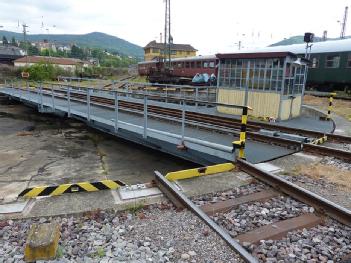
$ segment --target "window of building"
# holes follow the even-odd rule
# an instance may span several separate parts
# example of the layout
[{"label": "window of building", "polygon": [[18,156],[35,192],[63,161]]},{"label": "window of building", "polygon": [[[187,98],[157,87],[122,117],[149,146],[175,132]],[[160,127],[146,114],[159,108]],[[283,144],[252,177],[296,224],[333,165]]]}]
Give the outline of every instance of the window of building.
[{"label": "window of building", "polygon": [[350,68],[351,68],[351,53],[349,53],[348,56],[347,63],[347,67]]},{"label": "window of building", "polygon": [[177,54],[176,50],[171,50],[171,55],[176,55]]},{"label": "window of building", "polygon": [[150,49],[145,49],[145,54],[149,54],[150,53]]},{"label": "window of building", "polygon": [[338,55],[328,55],[330,56],[326,56],[326,65],[325,63],[326,68],[339,68],[340,64],[340,56]]},{"label": "window of building", "polygon": [[215,61],[214,63],[213,61],[209,63],[209,67],[212,68],[216,67],[215,66]]},{"label": "window of building", "polygon": [[189,51],[186,52],[188,56],[189,55],[192,53]]},{"label": "window of building", "polygon": [[311,68],[319,68],[319,58],[315,57],[313,57],[312,60]]}]

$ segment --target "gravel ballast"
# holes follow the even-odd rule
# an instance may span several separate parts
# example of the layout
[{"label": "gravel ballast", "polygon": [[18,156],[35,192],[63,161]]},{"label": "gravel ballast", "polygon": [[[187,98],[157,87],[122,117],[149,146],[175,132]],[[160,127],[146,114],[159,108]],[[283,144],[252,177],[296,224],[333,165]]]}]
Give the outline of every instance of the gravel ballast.
[{"label": "gravel ballast", "polygon": [[[265,262],[326,262],[330,263],[340,261],[346,258],[351,252],[351,240],[350,238],[351,228],[330,219],[323,225],[319,225],[310,229],[304,229],[300,231],[295,231],[288,233],[287,237],[277,241],[269,240],[261,241],[261,244],[257,246],[252,245],[251,249],[253,253],[260,261]],[[343,261],[347,263],[351,261]]]},{"label": "gravel ballast", "polygon": [[219,192],[215,193],[211,193],[199,196],[192,197],[191,199],[195,204],[199,206],[218,202],[236,198],[242,196],[247,195],[266,190],[270,189],[268,186],[260,182],[254,182],[252,183],[224,191]]},{"label": "gravel ballast", "polygon": [[23,255],[26,237],[31,224],[35,222],[58,222],[61,227],[61,236],[59,245],[57,262],[180,262],[241,262],[240,258],[213,232],[198,218],[188,211],[177,212],[170,204],[164,203],[139,210],[134,213],[130,211],[122,212],[93,212],[83,216],[32,219],[0,222],[0,262],[24,262]]},{"label": "gravel ballast", "polygon": [[270,199],[264,202],[245,203],[227,213],[220,213],[213,216],[214,221],[227,230],[232,237],[234,237],[238,235],[255,229],[259,227],[283,220],[295,217],[307,213],[314,212],[313,208],[289,197],[279,196]]}]

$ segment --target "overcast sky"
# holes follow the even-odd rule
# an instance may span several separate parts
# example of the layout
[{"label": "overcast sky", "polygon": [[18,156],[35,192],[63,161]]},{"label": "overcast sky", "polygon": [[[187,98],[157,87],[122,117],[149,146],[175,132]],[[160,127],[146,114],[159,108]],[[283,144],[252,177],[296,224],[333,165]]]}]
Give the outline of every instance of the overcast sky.
[{"label": "overcast sky", "polygon": [[[342,20],[345,6],[351,5],[351,0],[240,0],[171,0],[172,14],[172,35],[175,43],[187,43],[193,45],[203,55],[219,52],[228,52],[238,50],[237,43],[241,40],[243,47],[249,48],[265,46],[291,36],[300,35],[307,31],[313,32],[320,37],[324,30],[328,30],[328,37],[336,37],[340,35],[341,27],[337,20]],[[98,31],[114,35],[144,47],[150,40],[158,40],[164,27],[164,0],[0,0],[0,24],[6,30],[20,32],[18,25],[24,22],[28,24],[30,33],[46,33],[46,28],[53,34],[63,33],[72,34],[80,34]],[[347,25],[347,35],[351,34],[351,16]]]}]

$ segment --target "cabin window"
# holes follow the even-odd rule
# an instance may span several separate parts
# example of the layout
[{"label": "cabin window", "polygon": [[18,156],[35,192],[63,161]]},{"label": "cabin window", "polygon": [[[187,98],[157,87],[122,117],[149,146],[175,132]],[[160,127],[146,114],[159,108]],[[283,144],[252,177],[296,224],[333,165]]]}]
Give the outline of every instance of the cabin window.
[{"label": "cabin window", "polygon": [[208,68],[208,62],[204,62],[204,63],[203,67],[206,68]]},{"label": "cabin window", "polygon": [[331,55],[326,57],[326,65],[325,63],[326,68],[339,68],[340,64],[340,56],[336,55]]},{"label": "cabin window", "polygon": [[195,68],[195,62],[191,62],[191,68]]},{"label": "cabin window", "polygon": [[190,68],[190,62],[186,62],[186,64],[185,62],[186,68]]},{"label": "cabin window", "polygon": [[215,66],[215,62],[210,62],[209,65],[210,68],[214,68]]},{"label": "cabin window", "polygon": [[196,63],[196,67],[199,68],[201,68],[202,65],[200,64],[202,64],[201,61],[197,61]]},{"label": "cabin window", "polygon": [[351,68],[351,53],[348,54],[347,67],[350,68]]},{"label": "cabin window", "polygon": [[182,66],[183,68],[182,63],[178,63],[178,68],[182,68]]},{"label": "cabin window", "polygon": [[313,57],[312,59],[312,63],[311,68],[319,68],[319,59],[317,57]]}]

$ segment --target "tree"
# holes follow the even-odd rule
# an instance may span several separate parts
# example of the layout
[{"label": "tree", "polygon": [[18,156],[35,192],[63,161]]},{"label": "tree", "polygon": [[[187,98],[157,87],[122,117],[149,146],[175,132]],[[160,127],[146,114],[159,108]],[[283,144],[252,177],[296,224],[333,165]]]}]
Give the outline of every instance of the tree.
[{"label": "tree", "polygon": [[84,57],[84,53],[83,49],[82,49],[75,45],[73,45],[71,49],[71,57],[76,58],[83,59]]},{"label": "tree", "polygon": [[11,43],[12,46],[16,46],[17,48],[17,43],[15,37],[12,37],[11,42]]},{"label": "tree", "polygon": [[7,39],[6,36],[3,36],[2,40],[3,44],[4,45],[8,45],[9,44]]},{"label": "tree", "polygon": [[28,55],[39,55],[40,51],[39,53],[39,50],[36,46],[28,45]]}]

